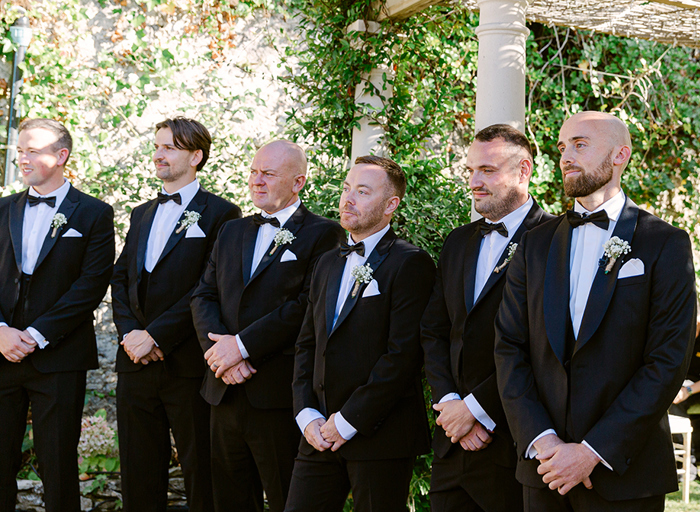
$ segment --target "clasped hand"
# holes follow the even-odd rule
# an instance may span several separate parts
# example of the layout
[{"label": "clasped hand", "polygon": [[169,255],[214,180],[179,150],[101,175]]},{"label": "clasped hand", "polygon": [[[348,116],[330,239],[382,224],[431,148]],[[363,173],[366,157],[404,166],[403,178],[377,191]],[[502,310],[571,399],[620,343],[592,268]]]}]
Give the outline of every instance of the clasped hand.
[{"label": "clasped hand", "polygon": [[146,330],[131,330],[120,343],[131,360],[135,363],[146,364],[164,359],[164,354],[160,348],[156,346],[155,341]]},{"label": "clasped hand", "polygon": [[478,451],[488,447],[492,440],[492,437],[487,429],[477,421],[463,400],[459,399],[455,399],[433,405],[433,408],[440,413],[435,423],[444,429],[446,437],[449,437],[452,443],[459,443],[465,451]]},{"label": "clasped hand", "polygon": [[241,384],[252,377],[257,371],[248,360],[243,359],[235,336],[211,333],[207,336],[216,343],[206,351],[204,355],[208,365],[217,378],[221,378],[223,382],[229,385]]},{"label": "clasped hand", "polygon": [[322,418],[315,419],[306,426],[304,433],[305,438],[309,444],[319,451],[324,451],[330,448],[334,452],[338,450],[341,446],[347,442],[340,434],[337,429],[335,423],[336,412],[330,415],[327,421]]},{"label": "clasped hand", "polygon": [[535,448],[538,452],[536,458],[541,462],[537,471],[542,477],[544,483],[548,485],[551,490],[557,490],[563,496],[581,482],[588,489],[592,489],[590,475],[596,465],[600,460],[591,449],[580,443],[566,443],[552,433],[538,440],[535,444]]},{"label": "clasped hand", "polygon": [[15,363],[21,362],[24,358],[35,350],[37,343],[28,331],[22,331],[8,326],[4,326],[0,328],[0,353],[9,361]]}]

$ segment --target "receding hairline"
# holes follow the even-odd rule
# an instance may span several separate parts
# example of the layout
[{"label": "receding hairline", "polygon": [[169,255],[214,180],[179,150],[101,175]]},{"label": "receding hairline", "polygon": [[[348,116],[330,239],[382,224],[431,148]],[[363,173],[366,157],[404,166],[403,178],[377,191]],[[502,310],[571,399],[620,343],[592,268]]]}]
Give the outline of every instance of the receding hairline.
[{"label": "receding hairline", "polygon": [[294,171],[298,175],[307,175],[307,160],[305,152],[298,144],[284,139],[279,139],[264,145],[257,151],[256,155],[269,152],[277,152],[283,167]]}]

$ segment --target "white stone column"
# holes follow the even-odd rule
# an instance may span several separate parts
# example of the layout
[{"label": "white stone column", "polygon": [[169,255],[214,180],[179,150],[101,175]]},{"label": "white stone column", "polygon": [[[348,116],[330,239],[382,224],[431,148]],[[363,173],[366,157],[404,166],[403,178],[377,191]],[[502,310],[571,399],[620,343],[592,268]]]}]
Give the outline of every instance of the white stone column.
[{"label": "white stone column", "polygon": [[[384,77],[393,78],[393,73],[388,66],[374,69],[355,87],[355,105],[364,105],[379,112],[384,106],[384,102],[393,95],[393,87],[385,81]],[[350,167],[357,157],[372,154],[379,156],[384,156],[386,152],[384,141],[384,129],[377,124],[371,122],[369,117],[364,117],[359,120],[360,128],[353,128]],[[359,20],[348,26],[348,32],[357,31],[375,33],[379,30],[379,24],[375,22],[364,23],[366,22]]]}]

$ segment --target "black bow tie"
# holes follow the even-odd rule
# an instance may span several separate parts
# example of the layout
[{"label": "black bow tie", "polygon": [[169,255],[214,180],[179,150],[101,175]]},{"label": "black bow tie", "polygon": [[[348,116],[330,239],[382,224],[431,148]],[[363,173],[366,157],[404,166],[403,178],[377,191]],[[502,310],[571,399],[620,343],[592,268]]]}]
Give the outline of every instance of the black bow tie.
[{"label": "black bow tie", "polygon": [[483,237],[494,231],[495,231],[504,237],[508,237],[508,230],[503,222],[497,223],[488,223],[485,218],[481,218],[478,222],[481,235]]},{"label": "black bow tie", "polygon": [[158,204],[162,204],[166,203],[171,200],[175,202],[176,204],[181,205],[182,201],[181,197],[179,193],[171,194],[173,195],[164,194],[160,192],[158,192]]},{"label": "black bow tie", "polygon": [[360,256],[364,256],[365,252],[365,247],[364,242],[360,242],[354,245],[350,245],[345,242],[341,242],[340,253],[341,257],[345,257],[349,256],[352,252],[356,252]]},{"label": "black bow tie", "polygon": [[581,214],[569,209],[567,212],[567,219],[571,226],[575,228],[588,223],[592,223],[603,230],[607,230],[609,226],[609,219],[607,213],[603,210],[590,214]]},{"label": "black bow tie", "polygon": [[51,208],[55,208],[56,198],[55,196],[47,197],[40,197],[28,195],[28,201],[30,208],[37,205],[43,203],[47,204]]},{"label": "black bow tie", "polygon": [[278,219],[274,217],[265,217],[261,214],[258,213],[253,215],[253,220],[255,224],[259,227],[263,225],[268,223],[277,228],[279,228],[280,224]]}]

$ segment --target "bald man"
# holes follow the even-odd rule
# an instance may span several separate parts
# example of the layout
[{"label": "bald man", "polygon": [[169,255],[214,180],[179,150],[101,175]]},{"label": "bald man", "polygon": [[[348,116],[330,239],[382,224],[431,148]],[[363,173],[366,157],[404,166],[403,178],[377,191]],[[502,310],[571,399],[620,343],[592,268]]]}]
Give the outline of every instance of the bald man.
[{"label": "bald man", "polygon": [[202,387],[202,394],[211,407],[212,475],[215,511],[263,511],[263,489],[271,512],[282,511],[286,500],[300,434],[293,417],[291,389],[295,342],[305,314],[312,270],[320,254],[339,246],[344,233],[339,224],[309,212],[299,199],[299,194],[305,184],[307,164],[305,153],[299,145],[279,139],[261,148],[253,159],[248,180],[252,201],[261,213],[225,223],[213,248],[208,266],[191,300],[194,322],[208,367]]},{"label": "bald man", "polygon": [[525,511],[663,511],[665,493],[677,490],[676,471],[666,412],[684,379],[695,334],[695,285],[690,241],[687,234],[640,209],[621,191],[620,178],[631,157],[631,140],[625,123],[610,114],[584,111],[569,118],[562,126],[557,143],[566,194],[577,199],[572,210],[525,233],[510,265],[503,299],[496,321],[495,356],[499,391],[518,452],[517,478],[524,484]]}]

